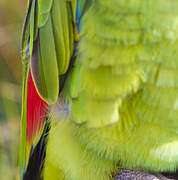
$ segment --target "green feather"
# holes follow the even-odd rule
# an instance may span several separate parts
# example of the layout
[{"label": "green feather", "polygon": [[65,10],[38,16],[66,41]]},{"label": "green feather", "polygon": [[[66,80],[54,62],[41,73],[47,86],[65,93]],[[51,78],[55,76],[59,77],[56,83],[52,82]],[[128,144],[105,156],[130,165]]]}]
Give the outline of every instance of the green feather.
[{"label": "green feather", "polygon": [[39,74],[39,76],[44,76],[45,86],[47,90],[47,94],[46,98],[45,95],[41,89],[40,86],[43,86],[42,82],[39,86],[41,96],[44,98],[51,104],[56,102],[58,97],[59,85],[58,75],[57,60],[55,48],[54,38],[53,33],[51,21],[51,20],[50,16],[49,19],[46,25],[40,29],[40,46],[41,64],[43,68],[43,74]]}]

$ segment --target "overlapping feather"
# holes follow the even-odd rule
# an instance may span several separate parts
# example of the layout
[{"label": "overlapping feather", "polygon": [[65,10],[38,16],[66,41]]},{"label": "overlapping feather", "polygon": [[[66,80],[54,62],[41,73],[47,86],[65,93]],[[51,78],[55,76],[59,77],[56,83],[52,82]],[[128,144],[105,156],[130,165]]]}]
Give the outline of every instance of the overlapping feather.
[{"label": "overlapping feather", "polygon": [[24,28],[22,40],[22,57],[24,66],[23,67],[24,74],[23,81],[22,106],[21,134],[20,143],[20,169],[21,179],[23,179],[23,175],[26,170],[29,159],[34,149],[42,135],[47,118],[50,105],[56,103],[59,94],[60,84],[60,76],[66,74],[74,48],[74,42],[79,39],[75,19],[75,14],[77,6],[77,0],[28,0],[28,8]]}]

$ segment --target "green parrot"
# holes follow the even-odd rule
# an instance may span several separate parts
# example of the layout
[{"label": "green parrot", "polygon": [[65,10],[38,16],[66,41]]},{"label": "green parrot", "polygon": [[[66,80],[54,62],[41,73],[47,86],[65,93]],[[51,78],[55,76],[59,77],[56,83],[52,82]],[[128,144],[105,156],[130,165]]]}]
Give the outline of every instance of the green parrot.
[{"label": "green parrot", "polygon": [[[178,180],[175,172],[178,168],[178,0],[42,0],[28,0],[28,6],[22,39],[22,55],[24,71],[23,82],[20,159],[20,174],[21,180],[107,180],[115,178],[126,179],[134,173],[141,172],[153,174],[161,173],[175,175]],[[123,169],[129,170],[127,174]]]}]

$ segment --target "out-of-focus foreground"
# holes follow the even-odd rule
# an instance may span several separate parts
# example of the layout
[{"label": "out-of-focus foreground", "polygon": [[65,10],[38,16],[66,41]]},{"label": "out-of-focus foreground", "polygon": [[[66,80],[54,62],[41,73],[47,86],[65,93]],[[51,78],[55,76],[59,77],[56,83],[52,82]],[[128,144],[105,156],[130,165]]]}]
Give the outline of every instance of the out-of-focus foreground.
[{"label": "out-of-focus foreground", "polygon": [[18,170],[17,166],[18,164],[18,155],[20,124],[21,85],[22,73],[22,67],[20,53],[20,48],[21,34],[24,16],[25,12],[25,8],[26,0],[17,0],[13,1],[9,0],[0,0],[0,177],[1,180],[13,180],[17,178],[17,174]]}]

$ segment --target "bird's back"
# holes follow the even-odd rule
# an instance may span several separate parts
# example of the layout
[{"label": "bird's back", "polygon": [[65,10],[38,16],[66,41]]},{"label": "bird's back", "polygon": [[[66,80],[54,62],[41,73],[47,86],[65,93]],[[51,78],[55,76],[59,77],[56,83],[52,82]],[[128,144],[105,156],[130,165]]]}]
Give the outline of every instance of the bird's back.
[{"label": "bird's back", "polygon": [[[96,0],[83,18],[82,24],[81,39],[78,48],[77,58],[70,78],[70,116],[71,120],[79,124],[83,124],[86,138],[91,135],[86,133],[86,128],[101,128],[93,132],[98,139],[90,139],[91,143],[96,150],[98,140],[103,138],[103,145],[98,146],[98,151],[107,151],[106,156],[121,159],[122,163],[127,167],[138,167],[142,166],[148,169],[165,171],[168,170],[174,170],[178,161],[176,150],[178,146],[178,136],[177,132],[178,122],[178,54],[177,48],[178,46],[177,35],[178,23],[177,19],[178,1],[132,1],[128,2],[122,1],[112,1]],[[105,129],[106,126],[110,127],[110,131]],[[107,143],[104,139],[107,138]]]},{"label": "bird's back", "polygon": [[177,131],[178,121],[178,75],[178,54],[177,50],[178,40],[178,23],[177,19],[178,11],[178,1],[156,0],[145,1],[139,0],[133,1],[99,0],[95,0],[90,8],[83,17],[81,25],[80,41],[77,48],[77,57],[69,73],[63,92],[66,102],[69,103],[69,116],[63,120],[56,126],[52,127],[49,137],[47,152],[46,168],[45,172],[47,180],[50,173],[54,173],[56,167],[60,167],[61,173],[69,179],[98,179],[108,179],[115,170],[119,162],[119,166],[125,168],[130,168],[141,169],[159,172],[162,171],[174,171],[178,163],[178,157],[177,153],[178,143],[178,135]]}]

